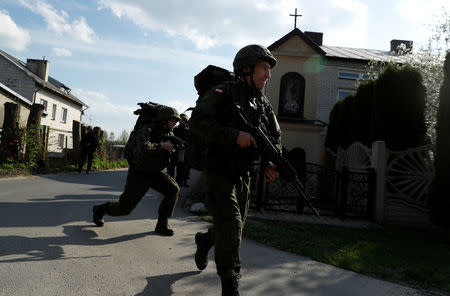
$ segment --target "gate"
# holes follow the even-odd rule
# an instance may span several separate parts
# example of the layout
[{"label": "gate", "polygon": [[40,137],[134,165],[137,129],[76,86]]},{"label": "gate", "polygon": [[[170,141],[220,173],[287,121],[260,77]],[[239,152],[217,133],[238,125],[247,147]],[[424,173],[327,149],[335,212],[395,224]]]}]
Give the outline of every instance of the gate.
[{"label": "gate", "polygon": [[[330,215],[344,217],[349,217],[371,219],[372,208],[374,195],[374,189],[375,175],[373,170],[353,172],[346,169],[339,171],[316,164],[312,163],[305,163],[303,168],[296,168],[300,172],[304,172],[298,176],[305,188],[305,194],[312,199],[313,206],[318,209],[321,215]],[[298,193],[292,183],[282,176],[272,183],[267,183],[261,176],[260,164],[256,164],[253,171],[252,178],[252,187],[251,208],[258,210],[263,210],[314,215],[313,211],[305,206],[304,210],[299,201]]]}]

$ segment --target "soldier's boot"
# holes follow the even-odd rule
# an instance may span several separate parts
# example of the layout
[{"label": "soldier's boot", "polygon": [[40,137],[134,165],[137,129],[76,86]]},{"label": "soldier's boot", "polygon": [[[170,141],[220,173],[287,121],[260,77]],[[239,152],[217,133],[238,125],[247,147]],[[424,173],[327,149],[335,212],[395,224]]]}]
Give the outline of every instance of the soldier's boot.
[{"label": "soldier's boot", "polygon": [[93,209],[93,221],[98,227],[102,227],[104,225],[103,216],[105,215],[106,209],[106,204],[101,204],[103,205],[97,205],[93,206],[92,211]]},{"label": "soldier's boot", "polygon": [[169,227],[167,218],[163,218],[159,217],[155,228],[155,232],[156,232],[163,235],[169,236],[173,236],[174,234],[174,230]]},{"label": "soldier's boot", "polygon": [[222,291],[222,296],[238,296],[240,295],[238,289],[239,284],[240,274],[237,274],[231,277],[221,277]]},{"label": "soldier's boot", "polygon": [[208,257],[209,251],[213,245],[210,241],[208,237],[208,233],[204,233],[198,232],[195,236],[195,241],[197,248],[195,255],[195,261],[196,265],[199,270],[203,270],[207,267],[209,259]]}]

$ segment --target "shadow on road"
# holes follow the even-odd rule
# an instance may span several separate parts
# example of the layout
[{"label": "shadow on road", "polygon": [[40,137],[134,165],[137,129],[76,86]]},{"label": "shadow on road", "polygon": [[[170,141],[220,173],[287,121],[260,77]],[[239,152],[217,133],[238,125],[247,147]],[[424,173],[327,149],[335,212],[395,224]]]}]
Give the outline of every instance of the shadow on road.
[{"label": "shadow on road", "polygon": [[192,271],[188,272],[185,272],[173,274],[168,274],[155,276],[147,278],[148,283],[144,290],[134,296],[153,296],[151,295],[160,296],[169,296],[173,294],[173,290],[172,286],[178,281],[185,278],[195,275],[198,275],[202,271]]},{"label": "shadow on road", "polygon": [[[21,236],[0,236],[1,245],[0,247],[0,263],[26,262],[31,261],[81,258],[104,257],[104,256],[72,257],[66,257],[64,254],[63,246],[97,246],[114,244],[137,239],[150,235],[156,234],[152,231],[134,234],[123,235],[118,237],[103,239],[99,239],[96,232],[90,229],[90,227],[85,225],[69,225],[63,227],[63,232],[67,236],[45,237],[39,237],[33,238]],[[11,257],[8,259],[1,259],[3,257]]]},{"label": "shadow on road", "polygon": [[43,178],[58,182],[61,182],[74,184],[95,185],[100,187],[93,189],[100,190],[105,190],[122,191],[124,187],[126,178],[128,171],[127,169],[117,169],[119,170],[103,171],[95,171],[90,174],[66,173],[57,174],[39,175],[40,178]]}]

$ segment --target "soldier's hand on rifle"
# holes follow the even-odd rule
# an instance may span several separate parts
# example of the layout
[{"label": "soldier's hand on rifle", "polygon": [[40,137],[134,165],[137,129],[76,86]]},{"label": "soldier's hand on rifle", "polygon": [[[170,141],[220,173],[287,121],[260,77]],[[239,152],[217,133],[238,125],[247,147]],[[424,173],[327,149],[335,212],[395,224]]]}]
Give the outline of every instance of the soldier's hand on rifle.
[{"label": "soldier's hand on rifle", "polygon": [[269,183],[276,180],[279,176],[279,174],[276,170],[276,166],[275,165],[271,165],[267,167],[266,168],[264,174],[265,174],[266,180]]},{"label": "soldier's hand on rifle", "polygon": [[165,142],[161,142],[160,145],[161,148],[170,152],[175,150],[175,147],[171,142],[167,141]]},{"label": "soldier's hand on rifle", "polygon": [[256,141],[255,140],[252,135],[248,133],[243,131],[239,131],[239,134],[237,140],[237,144],[242,148],[248,147],[254,145],[252,146],[257,147]]}]

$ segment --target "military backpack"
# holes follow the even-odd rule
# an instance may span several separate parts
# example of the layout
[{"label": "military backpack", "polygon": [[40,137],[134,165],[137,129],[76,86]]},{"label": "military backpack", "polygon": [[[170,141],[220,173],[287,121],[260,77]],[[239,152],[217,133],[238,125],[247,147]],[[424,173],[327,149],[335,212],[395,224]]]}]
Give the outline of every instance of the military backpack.
[{"label": "military backpack", "polygon": [[[198,93],[198,100],[205,96],[206,93],[215,86],[225,82],[235,81],[236,79],[233,73],[223,68],[212,65],[209,65],[205,68],[194,77],[194,85]],[[185,159],[190,166],[191,167],[198,170],[203,170],[206,165],[206,161],[207,145],[205,141],[194,135],[191,134],[192,140],[185,151]],[[195,107],[187,109],[192,111],[190,120],[195,119],[197,114]]]},{"label": "military backpack", "polygon": [[124,149],[124,155],[130,165],[133,163],[133,151],[136,146],[136,133],[142,126],[146,124],[153,123],[157,117],[158,111],[167,106],[160,104],[148,101],[150,102],[144,103],[138,103],[140,109],[135,110],[133,113],[138,116],[132,132],[131,132]]}]

